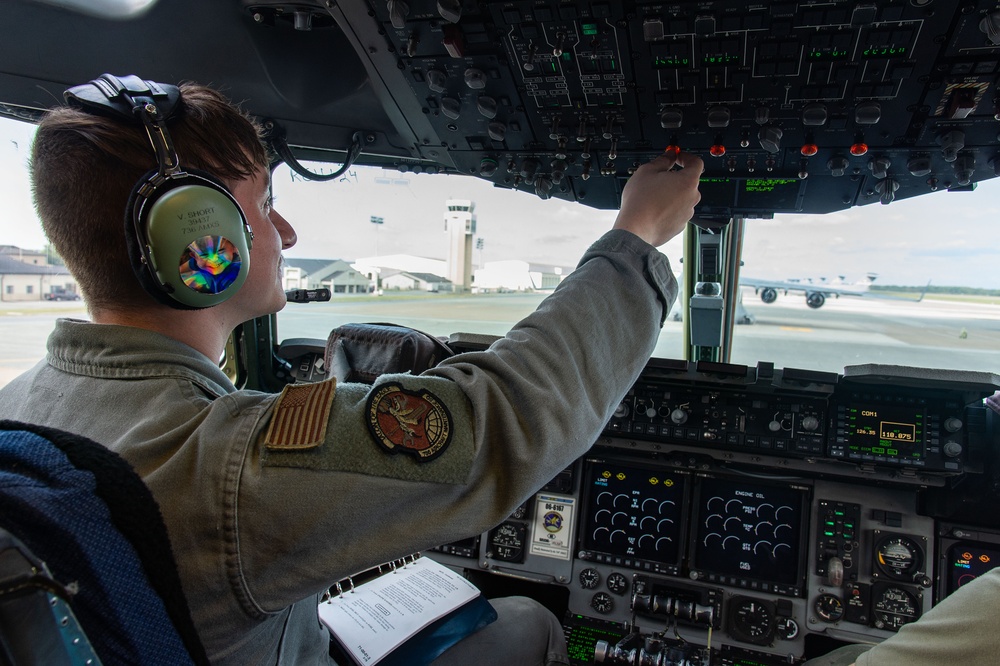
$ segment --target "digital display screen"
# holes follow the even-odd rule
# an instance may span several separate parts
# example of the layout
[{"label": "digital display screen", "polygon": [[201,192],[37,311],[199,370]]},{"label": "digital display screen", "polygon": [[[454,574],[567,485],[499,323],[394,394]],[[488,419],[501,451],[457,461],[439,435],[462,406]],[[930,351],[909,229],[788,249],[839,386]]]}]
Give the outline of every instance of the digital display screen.
[{"label": "digital display screen", "polygon": [[586,518],[584,522],[583,541],[586,549],[616,556],[673,564],[680,563],[683,528],[685,476],[662,470],[626,466],[613,462],[591,461],[585,481],[589,486]]},{"label": "digital display screen", "polygon": [[731,207],[736,200],[736,180],[727,178],[702,177],[699,182],[699,191],[702,197],[702,203],[707,204],[713,207]]},{"label": "digital display screen", "polygon": [[883,456],[913,460],[924,459],[925,439],[925,415],[912,408],[878,405],[863,406],[851,405],[846,408],[844,425],[850,452],[870,455]]},{"label": "digital display screen", "polygon": [[795,178],[761,178],[739,179],[708,177],[701,177],[699,184],[699,190],[702,196],[703,205],[714,207],[733,207],[740,209],[771,212],[785,210],[799,210],[806,181]]},{"label": "digital display screen", "polygon": [[800,192],[806,181],[795,178],[791,179],[779,178],[742,179],[738,184],[736,204],[740,208],[767,210],[782,210],[797,209]]},{"label": "digital display screen", "polygon": [[577,664],[588,665],[594,663],[595,649],[597,642],[602,640],[614,646],[622,639],[625,633],[621,626],[615,623],[593,619],[582,615],[572,614],[565,618],[563,624],[566,637],[569,658],[571,664]]},{"label": "digital display screen", "polygon": [[982,544],[960,542],[952,545],[948,552],[948,585],[947,594],[950,594],[959,588],[991,570],[1000,564],[1000,546],[993,544],[986,545]]},{"label": "digital display screen", "polygon": [[792,586],[801,583],[803,565],[800,557],[803,529],[804,490],[745,482],[733,479],[706,478],[701,480],[697,508],[697,537],[694,546],[692,567],[707,573]]}]

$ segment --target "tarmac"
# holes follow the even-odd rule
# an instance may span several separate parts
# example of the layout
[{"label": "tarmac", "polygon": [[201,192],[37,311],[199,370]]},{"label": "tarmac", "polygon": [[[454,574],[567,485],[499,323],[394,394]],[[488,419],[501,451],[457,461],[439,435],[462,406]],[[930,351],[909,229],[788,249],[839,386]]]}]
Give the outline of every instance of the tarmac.
[{"label": "tarmac", "polygon": [[[1000,305],[926,299],[921,302],[846,297],[830,300],[819,310],[808,309],[799,295],[780,296],[775,304],[763,304],[750,293],[743,303],[757,322],[736,327],[730,362],[754,366],[758,360],[773,362],[775,366],[838,372],[848,365],[875,363],[1000,373]],[[391,322],[446,336],[456,332],[502,335],[517,321],[533,311],[547,294],[537,293],[522,294],[458,295],[390,293],[384,296],[336,297],[329,303],[290,304],[278,315],[278,338],[303,337],[324,341],[332,328],[346,322]],[[0,304],[0,387],[45,356],[45,341],[58,317],[88,319],[83,302],[25,302]],[[668,358],[682,358],[683,323],[668,318],[653,355]]]}]

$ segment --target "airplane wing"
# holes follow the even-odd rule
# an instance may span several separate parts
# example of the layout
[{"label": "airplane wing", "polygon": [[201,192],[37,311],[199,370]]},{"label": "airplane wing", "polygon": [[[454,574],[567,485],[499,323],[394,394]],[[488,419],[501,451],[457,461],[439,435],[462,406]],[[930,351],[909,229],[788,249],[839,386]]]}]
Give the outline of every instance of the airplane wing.
[{"label": "airplane wing", "polygon": [[817,309],[823,306],[827,298],[832,297],[838,298],[843,295],[858,296],[864,295],[874,278],[870,276],[866,283],[858,284],[846,284],[841,281],[835,283],[829,282],[824,279],[816,280],[809,279],[803,280],[764,280],[740,277],[740,286],[753,288],[764,303],[769,304],[776,301],[779,293],[786,295],[791,292],[799,292],[804,293],[807,306],[813,309]]},{"label": "airplane wing", "polygon": [[741,276],[739,281],[740,287],[753,288],[764,303],[769,304],[776,301],[780,292],[787,296],[791,291],[804,293],[807,306],[813,309],[818,309],[824,305],[827,298],[845,296],[868,297],[892,300],[907,300],[915,302],[922,301],[930,281],[918,298],[909,298],[869,291],[877,275],[870,272],[864,280],[856,283],[845,283],[841,277],[831,282],[822,278],[818,280],[807,279],[803,280],[767,280]]}]

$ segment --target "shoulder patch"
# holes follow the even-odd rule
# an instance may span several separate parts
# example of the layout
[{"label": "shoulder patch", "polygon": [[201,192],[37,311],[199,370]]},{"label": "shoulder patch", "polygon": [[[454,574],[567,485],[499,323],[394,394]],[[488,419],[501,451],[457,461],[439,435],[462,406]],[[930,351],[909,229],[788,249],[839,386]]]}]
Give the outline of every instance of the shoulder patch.
[{"label": "shoulder patch", "polygon": [[332,378],[318,383],[285,386],[277,400],[269,427],[264,440],[265,446],[270,449],[283,450],[297,450],[317,447],[324,441],[336,388],[336,379]]},{"label": "shoulder patch", "polygon": [[429,391],[407,391],[398,383],[381,384],[369,394],[366,407],[368,429],[377,442],[390,453],[404,452],[415,456],[419,462],[426,462],[442,454],[452,439],[453,427],[452,416],[442,401]]}]

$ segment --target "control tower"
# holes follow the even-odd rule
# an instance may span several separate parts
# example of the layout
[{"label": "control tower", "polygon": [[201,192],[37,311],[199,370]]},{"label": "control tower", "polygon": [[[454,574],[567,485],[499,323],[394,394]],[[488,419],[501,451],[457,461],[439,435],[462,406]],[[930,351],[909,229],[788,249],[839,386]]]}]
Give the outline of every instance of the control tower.
[{"label": "control tower", "polygon": [[445,230],[449,235],[448,271],[447,278],[452,282],[455,292],[470,291],[472,284],[472,238],[476,230],[475,202],[468,200],[451,199],[446,201]]}]

